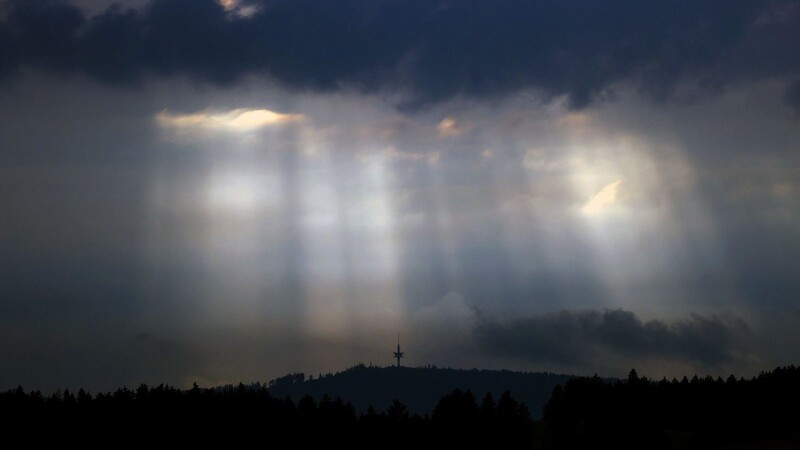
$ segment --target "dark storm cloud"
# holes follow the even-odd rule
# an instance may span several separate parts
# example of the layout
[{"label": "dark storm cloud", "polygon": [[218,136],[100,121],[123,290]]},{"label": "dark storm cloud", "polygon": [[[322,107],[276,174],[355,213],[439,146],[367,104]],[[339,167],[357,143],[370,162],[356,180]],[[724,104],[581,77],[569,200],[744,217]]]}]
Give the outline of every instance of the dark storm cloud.
[{"label": "dark storm cloud", "polygon": [[[224,84],[248,74],[266,75],[289,87],[319,90],[350,88],[368,92],[386,89],[407,92],[406,106],[422,105],[462,95],[483,97],[500,95],[526,88],[538,89],[548,96],[567,95],[573,106],[583,106],[621,80],[637,79],[646,91],[658,97],[668,97],[678,82],[688,77],[706,87],[716,87],[739,77],[764,77],[796,74],[800,65],[790,48],[782,52],[775,42],[800,42],[800,9],[796,0],[706,0],[702,1],[568,0],[525,1],[449,0],[243,0],[239,6],[256,6],[256,14],[245,16],[226,10],[214,0],[155,0],[139,11],[115,6],[90,19],[65,1],[10,1],[6,23],[0,26],[1,74],[24,65],[66,72],[79,71],[111,83],[135,83],[145,75],[175,75]],[[765,57],[764,70],[754,71],[748,68]]]},{"label": "dark storm cloud", "polygon": [[517,319],[507,322],[484,320],[476,330],[479,341],[485,349],[494,353],[526,361],[597,367],[599,360],[609,357],[617,357],[637,359],[648,358],[664,358],[714,366],[739,360],[745,354],[742,339],[750,333],[746,323],[736,320],[727,320],[714,316],[708,317],[693,315],[687,319],[669,324],[659,320],[642,321],[633,312],[622,310],[606,310],[602,311],[565,311],[548,315]]}]

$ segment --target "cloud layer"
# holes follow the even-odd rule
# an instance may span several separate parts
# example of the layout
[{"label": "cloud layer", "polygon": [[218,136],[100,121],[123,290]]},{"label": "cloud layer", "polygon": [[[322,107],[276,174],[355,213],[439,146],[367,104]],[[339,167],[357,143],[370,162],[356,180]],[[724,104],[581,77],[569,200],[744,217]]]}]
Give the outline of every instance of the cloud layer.
[{"label": "cloud layer", "polygon": [[689,84],[704,92],[741,78],[796,76],[800,67],[800,11],[797,0],[705,0],[701,1],[565,0],[528,1],[452,0],[252,0],[236,2],[209,0],[154,0],[136,11],[116,5],[93,17],[85,17],[81,10],[64,0],[28,1],[9,0],[6,22],[0,25],[1,73],[9,74],[26,65],[57,72],[80,72],[110,83],[135,84],[147,76],[179,76],[226,85],[248,74],[266,76],[288,87],[318,90],[352,89],[369,92],[390,90],[401,94],[404,107],[424,105],[461,95],[478,97],[499,96],[522,89],[535,89],[546,97],[565,95],[574,107],[586,106],[594,98],[611,94],[616,83],[634,81],[646,92],[661,99],[673,95],[680,84]]},{"label": "cloud layer", "polygon": [[693,364],[708,367],[716,367],[741,360],[747,356],[745,338],[749,333],[748,325],[738,320],[727,320],[714,316],[691,315],[688,319],[670,323],[659,320],[643,321],[632,312],[623,310],[587,310],[583,311],[562,311],[558,313],[517,319],[506,322],[484,320],[476,332],[483,348],[494,353],[534,363],[568,364],[589,367],[600,367],[604,358],[624,358],[640,362],[645,359],[659,359],[671,361],[687,361]]},{"label": "cloud layer", "polygon": [[0,1],[0,205],[11,214],[0,214],[0,342],[0,360],[9,361],[0,386],[107,388],[140,382],[215,382],[273,378],[288,372],[329,372],[357,362],[389,363],[398,330],[410,363],[623,375],[633,366],[650,376],[732,372],[743,375],[796,360],[800,253],[800,129],[795,112],[800,111],[800,2],[793,0],[516,1],[438,0],[129,0],[106,11],[112,0],[74,0],[83,10],[58,0]]},{"label": "cloud layer", "polygon": [[161,111],[155,117],[156,122],[163,127],[169,129],[189,131],[208,130],[225,130],[237,132],[246,132],[253,131],[266,127],[302,121],[305,117],[301,114],[279,113],[265,109],[246,109],[241,108],[218,113],[204,111],[188,114],[180,114]]}]

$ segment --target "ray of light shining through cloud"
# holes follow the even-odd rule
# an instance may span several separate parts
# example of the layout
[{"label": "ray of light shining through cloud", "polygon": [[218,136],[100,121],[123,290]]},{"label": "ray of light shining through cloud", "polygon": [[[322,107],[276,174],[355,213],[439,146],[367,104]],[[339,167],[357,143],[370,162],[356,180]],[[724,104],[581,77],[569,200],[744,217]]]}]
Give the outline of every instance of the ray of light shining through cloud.
[{"label": "ray of light shining through cloud", "polygon": [[291,372],[326,373],[361,363],[389,364],[399,331],[408,364],[625,376],[632,366],[654,378],[697,373],[749,375],[800,357],[800,151],[800,6],[797,0],[646,2],[572,0],[560,2],[302,0],[140,0],[113,6],[111,0],[0,1],[0,362],[0,390],[22,384],[34,390],[81,386],[94,390],[167,382],[186,388],[198,379],[207,385],[271,379]]}]

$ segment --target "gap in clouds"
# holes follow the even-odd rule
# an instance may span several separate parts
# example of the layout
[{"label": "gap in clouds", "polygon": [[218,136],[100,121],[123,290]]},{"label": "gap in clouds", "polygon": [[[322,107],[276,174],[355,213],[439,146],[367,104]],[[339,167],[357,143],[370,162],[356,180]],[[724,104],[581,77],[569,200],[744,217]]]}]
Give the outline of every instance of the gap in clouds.
[{"label": "gap in clouds", "polygon": [[144,380],[182,384],[273,378],[288,372],[329,372],[359,362],[387,363],[399,330],[410,363],[625,374],[633,365],[653,375],[710,371],[748,374],[797,359],[796,303],[800,221],[797,101],[797,1],[711,1],[676,6],[672,0],[622,8],[631,2],[519,2],[502,9],[488,1],[269,1],[156,0],[131,11],[86,1],[84,14],[63,2],[9,2],[0,30],[0,205],[15,214],[0,214],[0,297],[0,356],[12,369],[0,375],[0,385],[114,387]]}]

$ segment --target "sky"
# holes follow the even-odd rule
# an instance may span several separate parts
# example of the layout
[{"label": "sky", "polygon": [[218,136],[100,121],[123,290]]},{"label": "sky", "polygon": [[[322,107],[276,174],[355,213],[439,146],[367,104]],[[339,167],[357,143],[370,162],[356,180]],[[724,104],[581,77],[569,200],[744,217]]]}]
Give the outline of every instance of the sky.
[{"label": "sky", "polygon": [[94,391],[161,382],[182,386],[266,381],[289,372],[327,373],[358,364],[390,365],[399,332],[408,364],[624,376],[631,368],[655,378],[695,374],[746,375],[799,361],[800,339],[800,0],[140,0],[117,3],[105,0],[0,0],[0,389],[85,387]]}]

